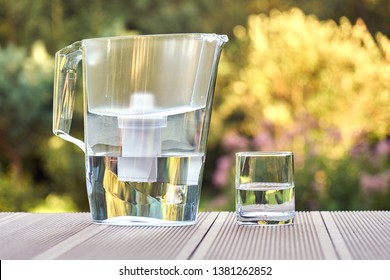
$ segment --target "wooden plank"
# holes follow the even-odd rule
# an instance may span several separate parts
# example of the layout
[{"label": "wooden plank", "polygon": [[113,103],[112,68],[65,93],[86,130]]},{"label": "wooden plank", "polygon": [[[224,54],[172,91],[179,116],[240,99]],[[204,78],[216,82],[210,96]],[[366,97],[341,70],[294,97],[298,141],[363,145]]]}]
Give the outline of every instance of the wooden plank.
[{"label": "wooden plank", "polygon": [[347,245],[346,244],[344,239],[330,212],[321,212],[321,215],[323,219],[328,232],[334,246],[334,247],[339,259],[345,260],[349,260],[353,259],[353,257]]},{"label": "wooden plank", "polygon": [[102,231],[108,226],[104,225],[98,225],[92,224],[94,225],[90,225],[73,235],[59,243],[51,247],[45,251],[39,254],[31,259],[38,260],[44,260],[55,259],[70,250],[96,235]]},{"label": "wooden plank", "polygon": [[389,226],[390,218],[390,213],[382,211],[364,211],[354,212],[345,211],[341,212],[332,212],[331,214],[337,225],[353,258],[354,259],[367,260],[386,259],[390,259],[390,224]]},{"label": "wooden plank", "polygon": [[140,226],[117,226],[111,225],[76,246],[74,246],[67,251],[56,257],[58,259],[103,259],[107,260],[116,259],[125,259],[129,260],[134,259],[141,260],[154,259],[152,260],[167,259],[184,259],[189,257],[196,248],[211,224],[216,214],[200,213],[198,216],[198,221],[196,225],[177,227],[162,227]]},{"label": "wooden plank", "polygon": [[229,214],[228,212],[220,212],[217,216],[216,220],[215,220],[207,234],[191,257],[191,259],[197,260],[202,259],[204,259],[205,256],[210,247],[216,240],[219,233],[223,228],[223,224],[225,223],[227,218]]},{"label": "wooden plank", "polygon": [[16,214],[17,213],[5,212],[0,212],[0,222],[4,217],[8,216]]},{"label": "wooden plank", "polygon": [[[315,223],[319,221],[314,219],[317,217],[310,212],[296,212],[296,219],[295,223],[291,232],[286,234],[291,235],[296,238],[286,244],[286,250],[290,251],[289,259],[302,259],[307,260],[326,259],[328,255],[324,254],[323,247],[321,242],[322,240],[318,234],[318,230]],[[278,258],[281,259],[285,259],[282,252]]]},{"label": "wooden plank", "polygon": [[311,212],[311,213],[313,225],[316,231],[322,251],[323,254],[325,259],[329,260],[338,259],[338,257],[335,249],[330,237],[323,220],[321,214],[317,211],[316,211]]},{"label": "wooden plank", "polygon": [[207,213],[207,215],[204,221],[197,228],[194,233],[188,240],[181,249],[180,253],[174,258],[179,260],[184,259],[190,259],[196,249],[201,242],[203,240],[218,216],[218,213],[214,212],[210,212],[212,213]]},{"label": "wooden plank", "polygon": [[316,227],[320,221],[316,215],[314,215],[315,222],[309,212],[297,212],[297,217],[294,225],[286,226],[243,226],[236,223],[235,213],[221,212],[210,230],[192,257],[192,259],[253,259],[313,259],[336,258],[335,253],[332,254],[331,250],[323,251],[324,246],[327,246],[330,242],[322,235],[327,231]]},{"label": "wooden plank", "polygon": [[11,221],[7,221],[0,224],[0,259],[30,259],[38,255],[47,250],[71,236],[90,224],[89,219],[90,215],[76,214],[72,213],[52,214],[41,214],[27,213]]},{"label": "wooden plank", "polygon": [[0,213],[5,215],[0,216],[0,225],[3,226],[7,223],[11,223],[18,219],[22,218],[31,214],[27,213],[17,212],[19,213]]},{"label": "wooden plank", "polygon": [[228,212],[220,212],[217,219],[214,224],[194,255],[193,255],[192,259],[220,259],[220,257],[225,256],[226,251],[226,247],[230,247],[235,246],[231,243],[234,242],[231,238],[234,238],[234,234],[232,230],[235,225],[233,225],[233,221],[235,218],[235,214]]}]

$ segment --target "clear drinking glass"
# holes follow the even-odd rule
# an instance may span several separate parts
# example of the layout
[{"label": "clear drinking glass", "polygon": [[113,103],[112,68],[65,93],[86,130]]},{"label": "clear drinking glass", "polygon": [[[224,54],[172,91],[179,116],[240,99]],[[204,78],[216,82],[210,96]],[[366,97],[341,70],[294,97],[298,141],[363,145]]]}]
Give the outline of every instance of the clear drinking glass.
[{"label": "clear drinking glass", "polygon": [[293,152],[241,152],[236,154],[236,180],[235,184],[236,190],[236,208],[237,220],[239,224],[248,225],[280,225],[293,224],[295,215],[295,190],[293,177],[294,167]]}]

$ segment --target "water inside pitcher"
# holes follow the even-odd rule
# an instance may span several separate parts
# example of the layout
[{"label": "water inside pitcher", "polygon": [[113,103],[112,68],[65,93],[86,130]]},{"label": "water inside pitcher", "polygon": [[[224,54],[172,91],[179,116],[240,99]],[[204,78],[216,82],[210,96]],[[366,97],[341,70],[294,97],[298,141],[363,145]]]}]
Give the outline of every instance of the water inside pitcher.
[{"label": "water inside pitcher", "polygon": [[[226,35],[206,34],[170,34],[166,35],[146,35],[88,39],[73,44],[56,53],[53,123],[53,133],[77,145],[85,152],[86,164],[86,183],[91,213],[94,223],[107,223],[129,225],[189,225],[195,223],[198,210],[216,77],[218,65],[222,49],[228,40]],[[84,100],[84,142],[69,135],[73,111],[78,65],[81,60],[82,65]]]}]

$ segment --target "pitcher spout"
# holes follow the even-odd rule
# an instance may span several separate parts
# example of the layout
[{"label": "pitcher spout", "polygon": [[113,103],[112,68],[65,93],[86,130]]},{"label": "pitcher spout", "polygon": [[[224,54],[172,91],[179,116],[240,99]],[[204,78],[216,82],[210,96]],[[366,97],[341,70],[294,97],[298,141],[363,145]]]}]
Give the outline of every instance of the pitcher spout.
[{"label": "pitcher spout", "polygon": [[223,47],[229,40],[227,35],[223,35],[215,34],[215,36],[220,43],[220,46]]},{"label": "pitcher spout", "polygon": [[227,35],[219,34],[213,34],[215,33],[208,34],[200,33],[195,35],[195,38],[208,41],[209,42],[217,42],[221,48],[226,44],[229,40]]}]

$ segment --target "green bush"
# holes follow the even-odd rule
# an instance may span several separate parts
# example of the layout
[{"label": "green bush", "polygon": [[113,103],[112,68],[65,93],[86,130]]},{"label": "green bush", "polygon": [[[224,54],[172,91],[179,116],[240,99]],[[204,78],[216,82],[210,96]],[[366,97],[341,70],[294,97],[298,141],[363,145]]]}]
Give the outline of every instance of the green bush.
[{"label": "green bush", "polygon": [[[211,143],[222,143],[221,161],[216,160],[216,170],[214,176],[214,184],[222,189],[232,185],[234,152],[241,150],[292,150],[295,155],[296,193],[297,209],[390,209],[390,204],[385,202],[390,199],[390,145],[388,137],[390,133],[390,87],[390,42],[384,35],[380,34],[373,38],[362,21],[352,24],[343,17],[338,25],[333,21],[320,21],[316,17],[306,15],[297,8],[287,12],[272,11],[269,15],[254,15],[249,18],[247,27],[236,27],[235,33],[247,56],[244,67],[221,79],[230,81],[223,90],[224,97],[216,107],[213,116]],[[228,61],[221,67],[232,68]],[[357,154],[356,150],[363,146],[367,147]],[[231,190],[226,190],[226,196],[231,194]],[[225,60],[233,58],[226,54]]]}]

